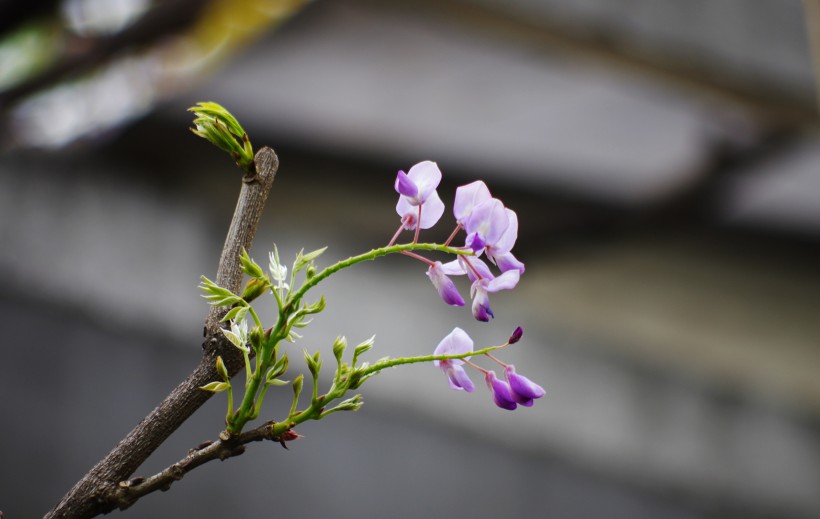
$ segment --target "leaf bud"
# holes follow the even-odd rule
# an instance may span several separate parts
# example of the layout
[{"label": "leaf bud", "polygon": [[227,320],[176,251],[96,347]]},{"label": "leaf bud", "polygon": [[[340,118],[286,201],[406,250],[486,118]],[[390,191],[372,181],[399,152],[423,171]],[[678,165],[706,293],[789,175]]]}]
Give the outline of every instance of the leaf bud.
[{"label": "leaf bud", "polygon": [[269,285],[267,279],[254,277],[249,279],[245,286],[241,297],[247,302],[250,302],[265,293]]},{"label": "leaf bud", "polygon": [[249,334],[249,338],[252,345],[255,350],[258,351],[260,350],[265,339],[265,333],[263,329],[258,326],[254,326],[251,330]]},{"label": "leaf bud", "polygon": [[347,346],[347,339],[343,336],[338,336],[334,342],[333,347],[333,352],[336,359],[340,363],[345,350]]},{"label": "leaf bud", "polygon": [[227,382],[230,380],[230,377],[227,369],[221,356],[217,356],[216,363],[216,368],[217,372],[224,381]]}]

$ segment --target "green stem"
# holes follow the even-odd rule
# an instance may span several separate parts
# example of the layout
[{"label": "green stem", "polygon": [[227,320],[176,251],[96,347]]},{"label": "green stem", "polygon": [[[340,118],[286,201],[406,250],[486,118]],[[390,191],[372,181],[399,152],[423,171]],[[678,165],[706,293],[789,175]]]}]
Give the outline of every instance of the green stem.
[{"label": "green stem", "polygon": [[288,304],[298,303],[308,291],[329,276],[343,269],[365,261],[372,261],[379,257],[387,255],[406,251],[423,250],[443,252],[458,255],[473,255],[473,251],[444,246],[439,244],[423,243],[410,243],[379,248],[338,262],[326,268],[308,280],[301,286],[297,292],[293,293]]},{"label": "green stem", "polygon": [[[308,420],[317,419],[322,416],[322,410],[336,400],[344,396],[350,387],[350,378],[346,384],[339,386],[334,385],[329,392],[318,399],[314,399],[309,407],[302,411],[296,412],[294,405],[286,421],[275,423],[274,428],[274,435],[280,435],[287,431]],[[427,362],[431,362],[435,360],[443,360],[464,359],[472,356],[483,355],[506,347],[510,344],[506,343],[502,345],[492,346],[478,350],[461,354],[441,355],[429,355],[385,360],[360,371],[363,378],[373,375],[384,369],[400,365]]]},{"label": "green stem", "polygon": [[377,363],[361,371],[362,378],[379,372],[384,369],[401,365],[429,362],[437,360],[444,360],[465,359],[468,357],[482,355],[507,347],[509,344],[503,344],[461,354],[441,355],[430,355],[411,357],[405,357],[393,359],[388,359]]},{"label": "green stem", "polygon": [[263,345],[257,355],[257,367],[256,369],[246,384],[245,393],[235,419],[231,421],[228,426],[228,431],[237,435],[249,420],[253,419],[257,409],[256,402],[256,398],[260,384],[267,371],[270,366],[273,348],[283,339],[282,334],[281,324],[277,323],[276,327],[272,332],[270,337]]}]

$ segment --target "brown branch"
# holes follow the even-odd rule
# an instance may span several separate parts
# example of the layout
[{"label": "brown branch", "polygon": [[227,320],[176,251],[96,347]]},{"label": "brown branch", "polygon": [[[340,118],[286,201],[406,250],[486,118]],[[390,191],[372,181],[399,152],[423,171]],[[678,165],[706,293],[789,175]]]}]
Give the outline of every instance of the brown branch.
[{"label": "brown branch", "polygon": [[245,445],[252,442],[268,440],[279,442],[286,448],[285,442],[300,438],[297,434],[291,431],[287,431],[278,437],[274,433],[274,421],[269,421],[256,428],[231,437],[223,433],[217,441],[204,443],[189,452],[187,456],[158,473],[147,478],[137,478],[120,482],[110,499],[121,510],[128,508],[142,497],[158,490],[167,491],[173,483],[183,478],[185,474],[207,462],[218,459],[222,461],[243,454],[245,450]]},{"label": "brown branch", "polygon": [[[241,353],[226,341],[219,331],[219,321],[225,311],[212,307],[205,322],[204,354],[195,370],[183,381],[108,454],[80,479],[55,507],[46,515],[44,519],[87,519],[116,508],[120,505],[114,498],[121,482],[128,479],[141,464],[183,423],[202,405],[209,399],[212,393],[201,390],[201,386],[220,379],[215,369],[216,356],[221,355],[231,376],[239,372],[245,364]],[[255,156],[257,176],[244,179],[237,204],[221,256],[216,281],[221,286],[235,292],[240,291],[243,277],[239,256],[242,249],[250,249],[261,214],[278,168],[278,159],[271,148],[263,148]]]}]

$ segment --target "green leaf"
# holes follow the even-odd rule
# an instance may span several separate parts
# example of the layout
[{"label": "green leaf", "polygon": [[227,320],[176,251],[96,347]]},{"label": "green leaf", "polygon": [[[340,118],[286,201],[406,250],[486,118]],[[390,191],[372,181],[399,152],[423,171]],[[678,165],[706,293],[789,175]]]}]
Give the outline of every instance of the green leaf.
[{"label": "green leaf", "polygon": [[235,306],[229,310],[229,311],[221,321],[222,322],[226,322],[232,320],[240,321],[244,319],[250,308],[246,306]]},{"label": "green leaf", "polygon": [[265,277],[262,268],[250,258],[246,250],[244,248],[240,257],[240,261],[244,272],[251,277],[260,279]]},{"label": "green leaf", "polygon": [[201,386],[200,389],[216,393],[224,391],[230,388],[230,384],[226,382],[212,382],[204,386]]},{"label": "green leaf", "polygon": [[328,246],[318,249],[307,254],[303,254],[302,251],[299,252],[294,263],[294,270],[298,271],[303,269],[306,266],[310,264],[323,253],[327,250]]}]

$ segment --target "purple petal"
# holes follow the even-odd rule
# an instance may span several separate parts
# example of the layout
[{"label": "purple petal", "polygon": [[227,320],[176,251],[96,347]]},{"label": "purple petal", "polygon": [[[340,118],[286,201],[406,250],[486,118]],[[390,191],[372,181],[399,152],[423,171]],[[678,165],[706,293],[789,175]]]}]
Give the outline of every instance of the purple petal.
[{"label": "purple petal", "polygon": [[515,270],[522,274],[525,272],[525,265],[520,261],[510,252],[498,255],[493,255],[492,258],[497,266],[503,273],[511,270]]},{"label": "purple petal", "polygon": [[488,266],[479,258],[464,256],[460,256],[459,261],[463,262],[463,267],[471,282],[474,282],[480,279],[493,279],[494,277]]},{"label": "purple petal", "polygon": [[452,281],[442,270],[442,264],[436,261],[428,270],[426,274],[433,284],[442,300],[448,305],[457,306],[464,306],[465,302]]},{"label": "purple petal", "polygon": [[481,235],[477,232],[473,232],[468,235],[465,242],[465,246],[470,248],[476,253],[484,249],[486,245],[486,243]]},{"label": "purple petal", "polygon": [[468,235],[475,233],[489,246],[494,246],[504,233],[509,225],[509,221],[503,205],[498,199],[490,199],[480,204],[474,208],[464,223],[464,228]]},{"label": "purple petal", "polygon": [[491,252],[493,255],[507,253],[512,249],[516,241],[518,233],[518,223],[517,214],[513,211],[505,207],[505,212],[508,221],[508,225],[503,233],[495,243]]},{"label": "purple petal", "polygon": [[457,222],[463,224],[465,220],[469,215],[474,207],[487,200],[491,199],[491,193],[483,181],[476,181],[467,185],[457,188],[455,196],[453,211]]},{"label": "purple petal", "polygon": [[413,182],[417,189],[416,199],[419,204],[424,203],[431,194],[435,191],[441,180],[442,175],[436,163],[429,161],[423,161],[413,166],[407,174],[408,178]]},{"label": "purple petal", "polygon": [[493,279],[489,280],[486,285],[486,291],[490,293],[495,293],[504,290],[508,290],[514,288],[520,280],[520,273],[516,270],[510,270]]},{"label": "purple petal", "polygon": [[441,271],[449,276],[456,275],[465,275],[466,273],[465,269],[458,259],[449,262],[441,265]]},{"label": "purple petal", "polygon": [[517,404],[513,397],[513,395],[509,384],[505,381],[498,379],[493,371],[488,371],[485,377],[485,380],[488,386],[492,391],[494,403],[499,407],[503,409],[510,410],[516,409]]},{"label": "purple petal", "polygon": [[473,284],[473,294],[472,313],[477,320],[484,322],[488,322],[490,318],[494,318],[494,315],[490,307],[488,294],[481,285],[481,280]]},{"label": "purple petal", "polygon": [[505,369],[505,376],[509,383],[511,390],[513,399],[518,403],[527,407],[532,406],[533,400],[545,396],[545,390],[539,385],[533,382],[525,376],[517,374],[513,365],[508,365]]},{"label": "purple petal", "polygon": [[403,225],[406,230],[415,230],[418,218],[418,206],[412,205],[408,198],[404,196],[400,196],[396,207],[396,211],[401,218]]},{"label": "purple petal", "polygon": [[475,387],[465,370],[459,365],[450,365],[446,372],[450,387],[456,390],[463,390],[469,393],[474,391]]},{"label": "purple petal", "polygon": [[[434,351],[433,355],[454,355],[461,354],[473,351],[473,342],[469,335],[460,328],[457,327],[441,341]],[[451,362],[459,364],[462,362],[458,359],[449,361],[440,361],[443,362]]]},{"label": "purple petal", "polygon": [[445,206],[435,190],[431,194],[422,205],[421,219],[419,224],[422,229],[428,229],[436,224],[444,213]]},{"label": "purple petal", "polygon": [[404,171],[400,170],[397,175],[394,185],[394,189],[400,194],[413,199],[418,196],[418,188],[416,185],[408,176]]}]

